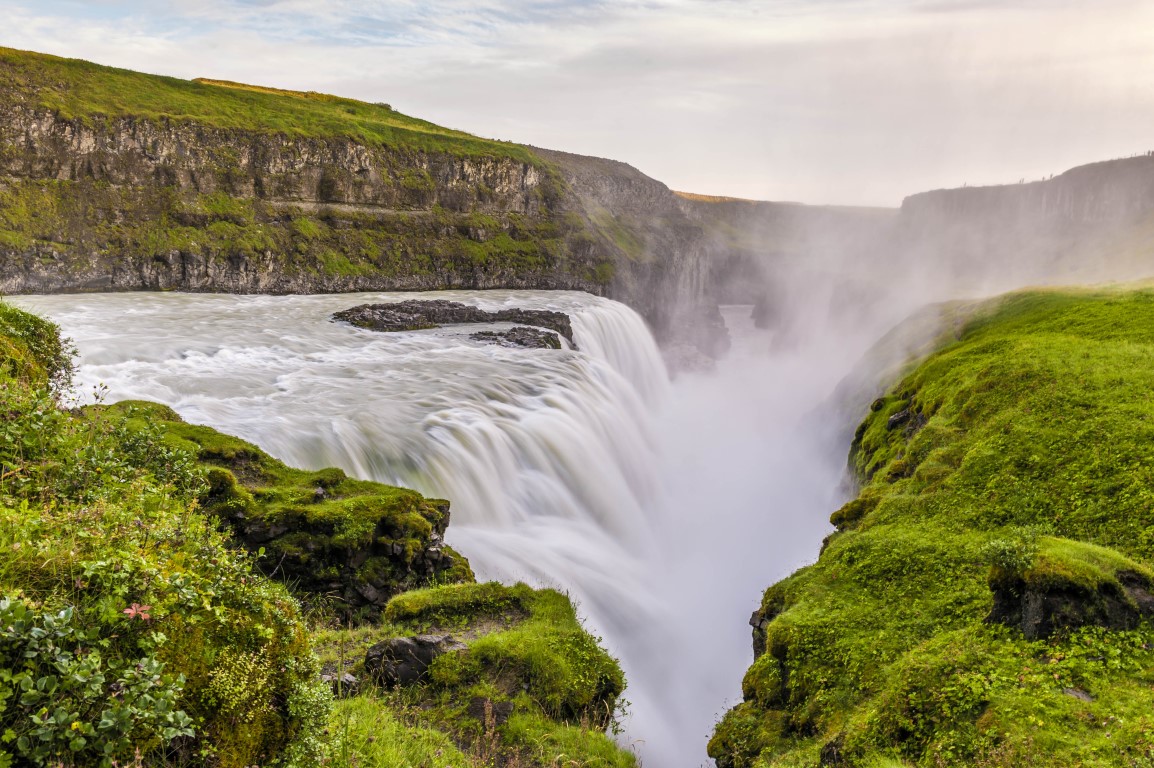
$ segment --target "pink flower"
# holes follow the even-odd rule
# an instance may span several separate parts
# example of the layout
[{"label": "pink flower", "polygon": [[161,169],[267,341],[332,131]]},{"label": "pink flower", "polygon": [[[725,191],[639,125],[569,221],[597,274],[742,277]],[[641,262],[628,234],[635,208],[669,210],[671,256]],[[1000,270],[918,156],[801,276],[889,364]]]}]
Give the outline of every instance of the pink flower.
[{"label": "pink flower", "polygon": [[131,619],[136,618],[143,620],[149,620],[151,617],[148,612],[153,607],[149,605],[141,605],[137,603],[132,603],[130,607],[121,611]]}]

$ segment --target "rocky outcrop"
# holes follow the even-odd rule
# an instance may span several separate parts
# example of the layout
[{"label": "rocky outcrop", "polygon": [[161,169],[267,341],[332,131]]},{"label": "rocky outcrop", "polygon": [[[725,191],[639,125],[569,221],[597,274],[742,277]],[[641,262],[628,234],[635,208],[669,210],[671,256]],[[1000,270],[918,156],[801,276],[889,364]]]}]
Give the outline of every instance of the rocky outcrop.
[{"label": "rocky outcrop", "polygon": [[436,328],[446,324],[484,324],[506,322],[551,329],[574,344],[571,320],[565,313],[546,310],[528,310],[516,308],[493,311],[487,311],[471,305],[444,300],[410,300],[396,303],[361,305],[335,313],[333,319],[349,323],[357,327],[386,332],[405,331]]},{"label": "rocky outcrop", "polygon": [[205,427],[186,423],[167,406],[126,400],[108,407],[93,407],[101,418],[121,418],[133,429],[163,429],[168,439],[196,461],[206,481],[198,500],[201,509],[219,520],[232,534],[237,544],[257,555],[256,567],[268,576],[285,582],[303,599],[323,601],[352,620],[374,618],[396,594],[431,584],[470,581],[474,578],[466,559],[444,544],[444,536],[450,520],[449,502],[425,497],[415,491],[352,478],[336,467],[313,472],[288,467],[252,444]]},{"label": "rocky outcrop", "polygon": [[[994,604],[986,621],[1017,628],[1029,639],[1047,638],[1057,632],[1092,625],[1118,630],[1135,628],[1143,619],[1154,616],[1154,575],[1149,568],[1110,549],[1063,539],[1044,538],[1039,545],[1018,546],[1015,550],[1029,552],[1029,564],[1023,568],[1020,563],[996,562],[988,578]],[[1016,548],[1002,544],[999,549],[1013,553]]]},{"label": "rocky outcrop", "polygon": [[364,667],[367,674],[384,687],[389,688],[416,684],[426,679],[426,671],[433,660],[442,654],[467,650],[467,646],[448,635],[415,635],[417,636],[395,638],[376,644],[367,650],[364,661]]},{"label": "rocky outcrop", "polygon": [[481,331],[470,335],[470,339],[512,348],[561,349],[561,343],[557,334],[537,328],[519,326],[506,331]]},{"label": "rocky outcrop", "polygon": [[705,230],[682,210],[676,195],[666,185],[621,162],[537,148],[533,150],[558,169],[568,193],[561,201],[567,212],[587,222],[618,256],[613,262],[614,274],[610,296],[626,301],[648,319],[661,343],[680,342],[690,345],[709,357],[720,356],[728,347],[728,336],[723,323],[718,330],[713,255],[708,246]]}]

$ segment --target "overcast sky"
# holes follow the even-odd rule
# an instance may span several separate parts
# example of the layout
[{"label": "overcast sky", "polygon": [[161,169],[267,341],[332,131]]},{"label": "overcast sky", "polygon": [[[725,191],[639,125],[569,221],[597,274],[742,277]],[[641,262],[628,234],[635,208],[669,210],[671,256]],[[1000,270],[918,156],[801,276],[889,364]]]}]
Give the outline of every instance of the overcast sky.
[{"label": "overcast sky", "polygon": [[627,0],[619,3],[588,0],[149,0],[0,0],[0,44],[181,77],[208,76],[389,102],[400,111],[480,135],[623,160],[677,189],[713,194],[816,203],[895,205],[908,193],[934,188],[1039,178],[1081,163],[1154,150],[1154,0]]}]

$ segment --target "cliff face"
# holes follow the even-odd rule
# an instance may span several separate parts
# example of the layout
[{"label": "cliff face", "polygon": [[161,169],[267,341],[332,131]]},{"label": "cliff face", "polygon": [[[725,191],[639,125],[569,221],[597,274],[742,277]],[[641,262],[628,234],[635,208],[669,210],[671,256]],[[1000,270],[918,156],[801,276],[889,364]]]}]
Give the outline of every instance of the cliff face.
[{"label": "cliff face", "polygon": [[1079,166],[1051,179],[1025,184],[940,190],[914,195],[903,201],[896,243],[916,260],[932,259],[950,266],[959,279],[974,279],[989,271],[1019,282],[1044,279],[1079,281],[1138,277],[1148,274],[1154,247],[1154,156],[1148,155]]},{"label": "cliff face", "polygon": [[[218,83],[178,81],[0,48],[0,290],[15,293],[109,290],[166,290],[285,293],[472,288],[576,289],[611,296],[638,308],[662,338],[682,337],[713,355],[725,345],[711,304],[700,230],[683,215],[668,188],[624,164],[479,139],[397,114],[391,108],[327,96]],[[710,317],[709,333],[698,333],[702,312]]]},{"label": "cliff face", "polygon": [[17,105],[0,111],[0,167],[4,258],[0,286],[6,292],[157,289],[252,292],[299,292],[466,287],[576,288],[601,292],[609,281],[597,278],[596,265],[612,255],[593,242],[568,242],[584,231],[583,222],[564,219],[554,210],[562,189],[547,167],[507,157],[472,157],[368,145],[344,137],[314,138],[207,127],[200,124],[124,117],[85,121]]},{"label": "cliff face", "polygon": [[611,295],[624,298],[650,320],[661,342],[688,344],[713,357],[728,349],[728,337],[717,309],[716,272],[716,253],[703,226],[685,214],[676,195],[664,184],[621,162],[548,150],[534,150],[559,169],[569,195],[564,199],[571,213],[590,223],[621,257],[614,262],[614,280]]}]

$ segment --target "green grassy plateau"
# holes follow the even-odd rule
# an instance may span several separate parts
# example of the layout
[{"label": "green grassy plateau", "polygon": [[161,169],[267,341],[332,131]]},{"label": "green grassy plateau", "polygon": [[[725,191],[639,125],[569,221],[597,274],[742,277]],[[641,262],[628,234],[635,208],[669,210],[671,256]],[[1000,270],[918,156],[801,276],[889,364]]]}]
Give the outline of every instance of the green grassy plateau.
[{"label": "green grassy plateau", "polygon": [[[583,629],[567,596],[522,585],[475,584],[464,557],[434,544],[446,522],[447,504],[403,489],[350,479],[336,469],[308,472],[287,467],[246,442],[182,421],[166,407],[141,402],[69,410],[59,400],[71,373],[71,351],[52,324],[0,302],[0,693],[0,766],[210,766],[216,768],[418,766],[632,766],[635,761],[607,738],[625,681],[615,660]],[[363,664],[372,643],[423,632],[452,635],[463,647],[437,657],[424,679],[387,689]],[[357,674],[356,695],[339,685],[330,681],[341,673]]]},{"label": "green grassy plateau", "polygon": [[385,104],[375,104],[313,92],[292,91],[207,79],[185,80],[130,71],[82,61],[0,47],[0,80],[10,92],[27,98],[29,105],[58,113],[62,118],[89,121],[100,118],[134,117],[151,120],[185,121],[216,128],[276,133],[312,138],[347,137],[366,144],[480,156],[510,157],[527,162],[540,162],[526,148],[515,144],[484,139],[401,114]]},{"label": "green grassy plateau", "polygon": [[327,95],[208,80],[187,81],[0,47],[0,284],[15,292],[162,289],[272,293],[335,292],[351,290],[522,287],[602,288],[613,281],[615,260],[636,255],[621,249],[619,231],[603,232],[580,211],[556,168],[527,147],[473,136],[398,113],[388,106]]},{"label": "green grassy plateau", "polygon": [[923,361],[874,405],[858,431],[850,459],[862,484],[858,497],[832,515],[837,527],[817,561],[767,590],[762,605],[759,656],[744,677],[744,702],[726,714],[709,746],[720,766],[1143,766],[1154,765],[1154,632],[1150,625],[1154,554],[1154,290],[1106,292],[1026,292],[994,301],[969,318],[956,338]]}]

